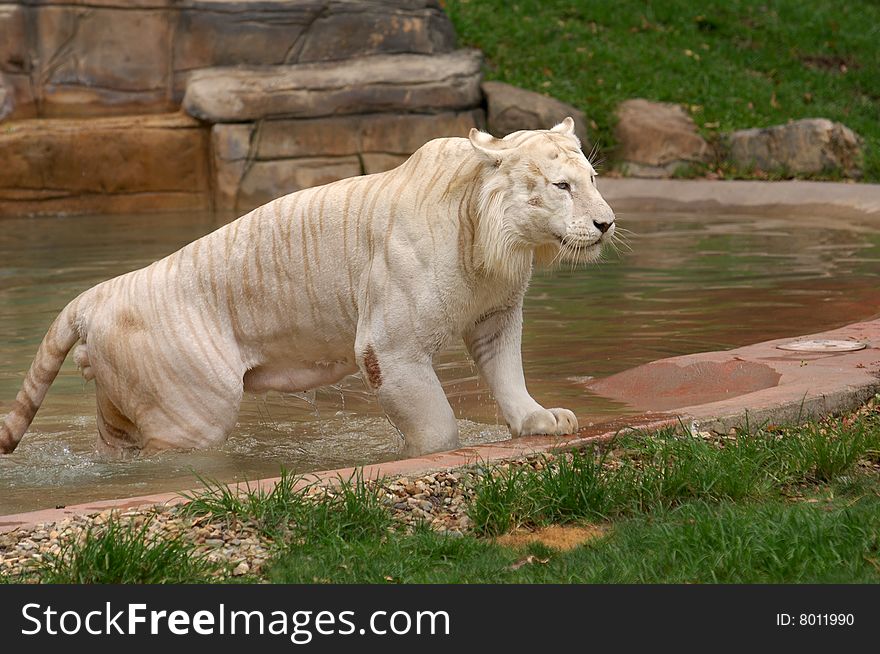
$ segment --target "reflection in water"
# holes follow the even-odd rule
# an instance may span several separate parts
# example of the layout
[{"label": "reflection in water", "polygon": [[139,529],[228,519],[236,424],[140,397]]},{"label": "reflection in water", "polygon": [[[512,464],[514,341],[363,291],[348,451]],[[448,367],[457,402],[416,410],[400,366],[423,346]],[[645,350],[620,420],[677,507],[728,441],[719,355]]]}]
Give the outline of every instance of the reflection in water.
[{"label": "reflection in water", "polygon": [[[733,347],[762,340],[817,331],[876,316],[880,310],[880,231],[865,224],[791,218],[637,214],[617,216],[620,224],[632,231],[631,252],[596,266],[536,274],[525,305],[524,360],[530,390],[542,404],[573,408],[583,424],[619,416],[629,410],[583,391],[583,379],[604,376],[662,357]],[[172,452],[133,462],[106,462],[95,456],[94,391],[67,361],[34,424],[13,456],[0,458],[0,513],[194,486],[196,473],[225,481],[276,475],[280,466],[300,472],[393,459],[401,441],[358,378],[308,394],[248,397],[243,404],[238,428],[223,448],[199,452]],[[0,415],[8,409],[38,344],[57,312],[79,292],[97,282],[150,263],[223,223],[214,215],[156,216],[4,219],[0,240]],[[435,365],[460,422],[465,444],[508,438],[494,404],[460,346],[439,355]]]}]

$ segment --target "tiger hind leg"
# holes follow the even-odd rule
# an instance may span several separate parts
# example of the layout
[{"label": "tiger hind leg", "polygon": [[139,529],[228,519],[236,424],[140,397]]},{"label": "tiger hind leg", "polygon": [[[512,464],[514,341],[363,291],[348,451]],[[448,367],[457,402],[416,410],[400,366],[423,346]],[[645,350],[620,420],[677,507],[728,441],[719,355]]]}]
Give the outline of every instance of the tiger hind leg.
[{"label": "tiger hind leg", "polygon": [[139,430],[130,419],[125,416],[111,400],[100,384],[96,384],[98,443],[97,441],[98,451],[104,456],[123,459],[132,457],[140,451],[141,437]]},{"label": "tiger hind leg", "polygon": [[195,356],[185,347],[189,343],[179,343],[160,333],[138,332],[123,339],[117,330],[110,329],[90,334],[87,351],[79,356],[94,374],[97,387],[101,392],[98,399],[99,411],[105,428],[100,438],[124,453],[130,450],[146,455],[169,449],[202,449],[222,444],[236,424],[243,391],[243,371],[219,361]]},{"label": "tiger hind leg", "polygon": [[221,389],[215,386],[209,392],[204,388],[200,391],[192,386],[188,390],[195,392],[199,399],[189,398],[186,402],[173,389],[163,392],[151,409],[139,418],[142,454],[146,456],[169,449],[203,449],[220,446],[225,442],[237,423],[240,404],[243,394],[243,385],[240,381],[236,389],[227,388],[221,397]]}]

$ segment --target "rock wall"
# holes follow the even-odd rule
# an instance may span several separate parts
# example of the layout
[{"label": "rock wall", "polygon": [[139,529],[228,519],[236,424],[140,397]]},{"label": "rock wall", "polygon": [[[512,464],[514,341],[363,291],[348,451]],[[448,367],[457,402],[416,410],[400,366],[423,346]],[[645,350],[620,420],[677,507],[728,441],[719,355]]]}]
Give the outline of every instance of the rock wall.
[{"label": "rock wall", "polygon": [[268,66],[333,61],[375,54],[434,54],[451,52],[456,39],[452,25],[435,0],[26,0],[0,5],[0,70],[14,98],[13,118],[111,115],[169,111],[180,104],[190,75],[201,69],[220,66]]},{"label": "rock wall", "polygon": [[395,167],[429,139],[464,135],[474,126],[484,127],[481,53],[456,49],[453,26],[435,0],[28,0],[0,5],[0,120],[4,120],[0,138],[0,214],[108,212],[215,208],[245,211],[285,193],[355,175],[379,172]]}]

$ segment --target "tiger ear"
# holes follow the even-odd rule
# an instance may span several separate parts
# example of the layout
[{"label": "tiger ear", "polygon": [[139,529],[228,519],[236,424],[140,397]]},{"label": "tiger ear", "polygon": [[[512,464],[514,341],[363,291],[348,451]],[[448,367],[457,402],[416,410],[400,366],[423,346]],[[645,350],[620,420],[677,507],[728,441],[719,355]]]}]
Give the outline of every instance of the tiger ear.
[{"label": "tiger ear", "polygon": [[569,116],[564,119],[564,120],[553,127],[550,131],[560,133],[569,136],[574,135],[574,131],[575,125],[573,118]]},{"label": "tiger ear", "polygon": [[470,142],[475,151],[484,158],[490,161],[496,166],[500,165],[505,153],[513,149],[510,143],[494,137],[490,134],[481,131],[476,128],[471,128],[469,135]]}]

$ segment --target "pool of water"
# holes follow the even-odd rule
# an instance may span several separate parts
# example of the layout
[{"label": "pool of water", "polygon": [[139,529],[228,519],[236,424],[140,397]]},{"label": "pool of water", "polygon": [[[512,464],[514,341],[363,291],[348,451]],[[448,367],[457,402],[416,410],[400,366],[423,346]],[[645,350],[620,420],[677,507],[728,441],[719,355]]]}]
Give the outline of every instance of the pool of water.
[{"label": "pool of water", "polygon": [[[608,253],[603,264],[536,274],[526,299],[523,350],[527,382],[535,398],[547,406],[569,406],[585,425],[622,416],[632,409],[589,394],[583,382],[663,357],[732,347],[769,339],[829,329],[880,314],[880,224],[836,219],[680,214],[622,214],[617,222],[632,232],[629,251]],[[67,361],[30,430],[14,454],[0,458],[0,514],[99,499],[189,488],[198,484],[196,475],[226,481],[275,476],[281,467],[301,472],[393,459],[400,440],[358,378],[308,394],[246,397],[236,431],[222,448],[197,452],[172,452],[129,462],[105,461],[95,453],[94,390]],[[0,219],[0,416],[9,408],[38,344],[57,312],[77,293],[103,280],[147,264],[223,224],[218,215],[12,218]],[[471,444],[508,438],[492,400],[461,346],[438,356],[436,367],[460,422],[463,443]]]}]

